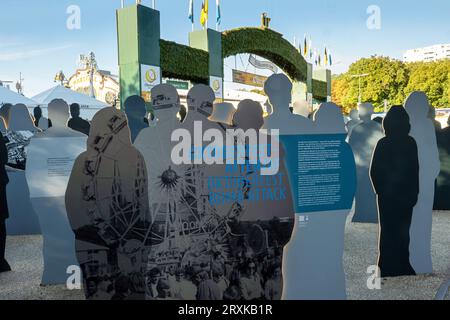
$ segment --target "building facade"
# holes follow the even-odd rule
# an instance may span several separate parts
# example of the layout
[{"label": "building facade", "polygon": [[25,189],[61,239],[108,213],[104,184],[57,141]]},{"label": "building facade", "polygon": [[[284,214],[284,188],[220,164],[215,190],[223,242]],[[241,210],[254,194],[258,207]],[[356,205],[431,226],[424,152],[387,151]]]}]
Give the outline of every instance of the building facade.
[{"label": "building facade", "polygon": [[437,45],[409,50],[405,53],[403,58],[404,62],[408,63],[415,62],[429,62],[436,61],[444,59],[450,59],[450,44],[441,44]]},{"label": "building facade", "polygon": [[[95,70],[93,80],[93,92],[97,100],[104,102],[110,105],[117,105],[119,102],[119,98],[120,86],[118,80],[118,76],[112,75],[111,72],[102,70]],[[68,79],[68,85],[70,89],[86,95],[91,95],[91,71],[90,67],[85,69],[79,69]]]}]

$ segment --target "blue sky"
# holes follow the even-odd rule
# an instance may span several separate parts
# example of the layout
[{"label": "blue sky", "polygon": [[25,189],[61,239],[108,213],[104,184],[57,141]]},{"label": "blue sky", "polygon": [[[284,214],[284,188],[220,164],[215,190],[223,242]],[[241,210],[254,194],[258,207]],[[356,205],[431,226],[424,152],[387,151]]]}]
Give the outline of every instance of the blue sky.
[{"label": "blue sky", "polygon": [[[325,46],[329,47],[333,55],[334,63],[333,72],[338,73],[345,71],[349,64],[361,57],[367,57],[375,54],[400,58],[407,49],[429,45],[450,42],[450,24],[447,19],[450,8],[450,0],[308,0],[221,0],[222,10],[222,30],[244,26],[258,26],[260,22],[260,14],[266,10],[272,19],[271,27],[284,35],[288,40],[293,41],[295,36],[302,41],[305,33],[312,37],[313,45],[322,51]],[[25,94],[31,96],[54,85],[53,78],[57,71],[63,69],[67,76],[71,75],[76,68],[77,57],[81,53],[95,52],[99,63],[100,68],[118,73],[115,19],[115,11],[120,5],[120,0],[0,0],[0,80],[18,80],[19,72],[23,72]],[[161,32],[164,39],[186,44],[191,27],[188,17],[188,0],[156,0],[157,9],[161,11]],[[69,16],[66,11],[69,5],[78,5],[81,10],[81,30],[68,30],[65,25]],[[365,26],[369,16],[366,11],[369,5],[378,5],[381,10],[381,30],[370,30]],[[215,0],[210,0],[210,26],[214,26],[215,16]],[[200,28],[198,22],[201,0],[195,0],[196,28]],[[135,0],[125,0],[125,4],[132,4]],[[150,5],[151,0],[143,0],[143,4]]]}]

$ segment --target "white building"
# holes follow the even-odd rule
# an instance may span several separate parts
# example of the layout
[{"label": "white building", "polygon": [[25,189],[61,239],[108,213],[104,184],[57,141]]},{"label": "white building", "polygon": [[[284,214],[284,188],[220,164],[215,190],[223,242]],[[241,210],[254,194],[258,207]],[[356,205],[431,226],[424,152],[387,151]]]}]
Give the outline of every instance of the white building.
[{"label": "white building", "polygon": [[437,45],[409,50],[404,54],[403,58],[404,62],[408,63],[413,62],[430,62],[439,60],[444,59],[450,59],[450,44],[441,44]]}]

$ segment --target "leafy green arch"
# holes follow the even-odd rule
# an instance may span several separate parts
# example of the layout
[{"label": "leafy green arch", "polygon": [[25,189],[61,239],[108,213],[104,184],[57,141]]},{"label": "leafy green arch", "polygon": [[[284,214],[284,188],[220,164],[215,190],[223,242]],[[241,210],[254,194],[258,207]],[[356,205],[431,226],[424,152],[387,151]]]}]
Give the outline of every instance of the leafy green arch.
[{"label": "leafy green arch", "polygon": [[280,67],[293,81],[307,82],[307,62],[296,48],[280,34],[270,29],[256,28],[239,28],[223,32],[222,35],[222,46],[223,58],[243,53],[252,53],[271,61]]},{"label": "leafy green arch", "polygon": [[[293,81],[307,82],[307,64],[305,60],[298,50],[291,45],[282,35],[270,29],[254,28],[241,28],[222,32],[222,53],[223,59],[235,55],[243,53],[250,53],[255,54],[271,61],[280,67]],[[199,82],[207,82],[209,78],[208,62],[209,57],[208,52],[160,39],[161,55],[161,66],[164,77],[174,78]]]}]

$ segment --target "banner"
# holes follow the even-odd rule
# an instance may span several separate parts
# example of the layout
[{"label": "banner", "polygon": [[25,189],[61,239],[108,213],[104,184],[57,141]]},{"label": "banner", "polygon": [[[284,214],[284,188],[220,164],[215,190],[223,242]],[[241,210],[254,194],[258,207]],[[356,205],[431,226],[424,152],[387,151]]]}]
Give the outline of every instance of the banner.
[{"label": "banner", "polygon": [[161,68],[156,66],[145,65],[141,64],[141,95],[143,99],[147,102],[151,102],[151,89],[157,85],[161,84]]},{"label": "banner", "polygon": [[258,69],[266,69],[271,71],[274,73],[278,73],[278,67],[273,63],[269,61],[263,60],[258,60],[255,56],[251,54],[249,57],[249,63],[253,66]]},{"label": "banner", "polygon": [[210,87],[213,89],[216,99],[223,99],[224,96],[223,91],[223,78],[211,76],[210,79]]},{"label": "banner", "polygon": [[245,72],[233,69],[233,82],[257,87],[264,87],[264,84],[267,79],[267,77],[255,74]]}]

